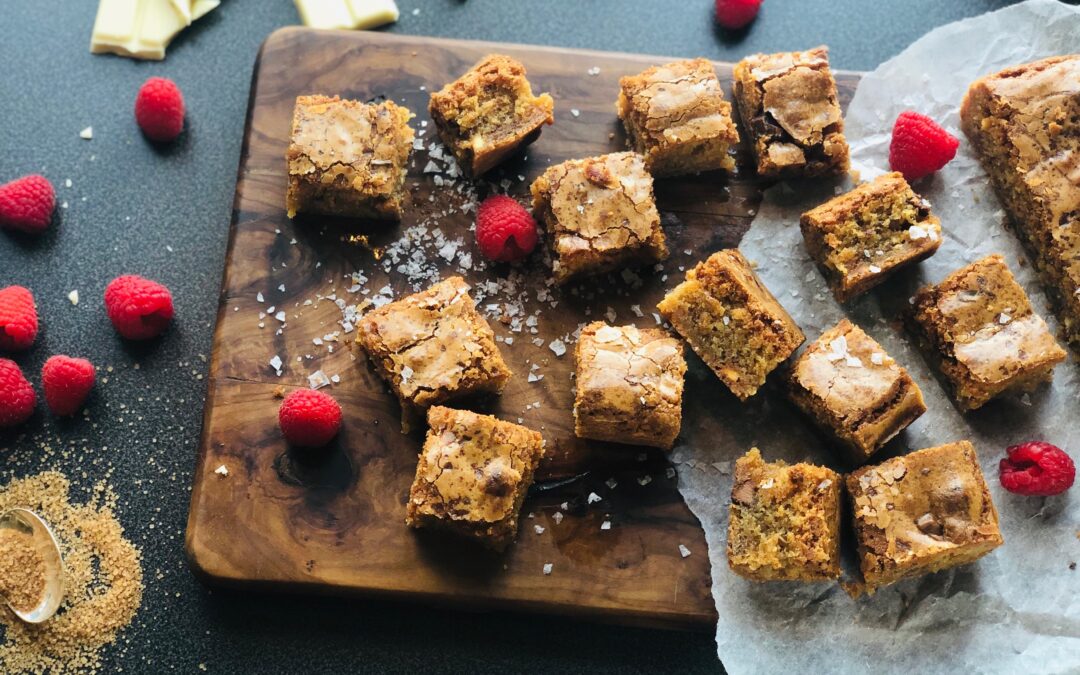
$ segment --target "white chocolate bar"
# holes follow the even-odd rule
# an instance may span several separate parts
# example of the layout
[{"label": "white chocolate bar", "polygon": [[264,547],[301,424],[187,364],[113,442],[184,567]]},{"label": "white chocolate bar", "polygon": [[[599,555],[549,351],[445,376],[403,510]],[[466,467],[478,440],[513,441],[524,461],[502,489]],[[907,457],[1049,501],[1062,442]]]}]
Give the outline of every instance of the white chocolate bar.
[{"label": "white chocolate bar", "polygon": [[220,0],[100,0],[91,41],[91,53],[111,53],[134,58],[160,60],[165,57],[165,49],[176,34],[219,5]]},{"label": "white chocolate bar", "polygon": [[324,29],[354,29],[361,30],[373,28],[397,21],[399,17],[399,11],[394,0],[294,0],[302,21],[306,26]]}]

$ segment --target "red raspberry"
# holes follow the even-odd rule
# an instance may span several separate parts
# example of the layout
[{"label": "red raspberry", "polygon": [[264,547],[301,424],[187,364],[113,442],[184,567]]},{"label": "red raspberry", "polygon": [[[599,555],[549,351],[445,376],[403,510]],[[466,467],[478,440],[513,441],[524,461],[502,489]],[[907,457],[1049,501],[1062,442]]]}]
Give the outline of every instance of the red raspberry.
[{"label": "red raspberry", "polygon": [[342,418],[341,408],[335,399],[326,393],[310,389],[299,389],[286,396],[279,409],[279,424],[284,436],[291,444],[302,447],[317,447],[325,445],[338,433]]},{"label": "red raspberry", "polygon": [[0,358],[0,428],[14,427],[24,422],[32,415],[36,402],[36,395],[31,385],[26,379],[17,364],[10,360]]},{"label": "red raspberry", "polygon": [[10,286],[0,290],[0,349],[12,351],[28,349],[35,340],[38,330],[38,319],[34,299],[30,291],[22,286]]},{"label": "red raspberry", "polygon": [[22,177],[0,186],[0,227],[31,233],[38,233],[46,229],[51,221],[55,205],[55,192],[50,182],[42,176],[33,174]]},{"label": "red raspberry", "polygon": [[174,312],[171,294],[164,285],[133,275],[126,275],[115,278],[106,288],[104,297],[108,316],[117,331],[122,337],[133,340],[141,340],[156,337],[164,331],[173,317]]},{"label": "red raspberry", "polygon": [[1073,460],[1061,449],[1049,443],[1034,441],[1007,448],[1008,457],[1001,460],[999,466],[999,476],[1002,486],[1007,490],[1017,494],[1033,496],[1050,496],[1062,493],[1073,485],[1076,471]]},{"label": "red raspberry", "polygon": [[183,128],[185,109],[182,93],[174,82],[165,78],[151,77],[140,88],[135,103],[135,116],[141,130],[152,141],[164,143],[171,142],[179,136]]},{"label": "red raspberry", "polygon": [[898,116],[894,125],[890,147],[889,159],[892,170],[901,172],[908,181],[916,180],[939,170],[954,158],[959,145],[959,140],[940,127],[933,119],[913,111],[905,111]]},{"label": "red raspberry", "polygon": [[504,195],[493,195],[484,200],[478,208],[476,223],[476,239],[482,254],[488,259],[498,262],[509,262],[522,259],[530,254],[535,247],[538,239],[536,223],[528,211],[512,198]]},{"label": "red raspberry", "polygon": [[738,30],[752,22],[759,12],[763,0],[716,0],[716,20],[721,26],[730,30]]},{"label": "red raspberry", "polygon": [[55,355],[47,360],[42,369],[42,383],[47,404],[55,415],[66,416],[74,414],[83,406],[95,382],[95,369],[92,363],[86,359]]}]

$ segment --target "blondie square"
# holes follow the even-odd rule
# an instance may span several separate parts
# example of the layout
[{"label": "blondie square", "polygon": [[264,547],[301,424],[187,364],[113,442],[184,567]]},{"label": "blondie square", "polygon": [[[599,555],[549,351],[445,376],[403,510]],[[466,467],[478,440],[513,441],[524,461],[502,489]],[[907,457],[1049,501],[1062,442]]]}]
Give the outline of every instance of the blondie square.
[{"label": "blondie square", "polygon": [[689,271],[684,282],[668,293],[658,305],[659,311],[730,390],[742,401],[756,393],[771,372],[800,346],[805,338],[800,329],[755,274],[746,258],[735,248],[715,253]]},{"label": "blondie square", "polygon": [[288,217],[300,212],[336,216],[400,220],[405,200],[404,184],[414,133],[408,122],[414,116],[409,110],[390,101],[373,104],[327,96],[298,96],[294,110],[290,144],[287,151],[288,179],[286,206]]},{"label": "blondie square", "polygon": [[849,166],[849,149],[843,133],[843,119],[839,104],[836,84],[829,66],[827,47],[822,46],[808,51],[753,55],[740,61],[734,68],[734,97],[739,109],[744,134],[749,138],[756,159],[758,175],[771,178],[803,177],[845,173]]},{"label": "blondie square", "polygon": [[992,255],[954,272],[937,285],[924,288],[915,295],[911,318],[914,330],[950,385],[959,407],[965,411],[978,408],[1005,391],[1030,391],[1052,378],[1053,368],[1067,357],[1042,319],[1034,312],[1022,287],[1018,284],[1000,255]]},{"label": "blondie square", "polygon": [[738,133],[731,115],[731,104],[726,100],[712,63],[705,59],[699,58],[649,68],[638,75],[621,78],[619,95],[616,108],[626,130],[629,147],[643,156],[649,171],[655,176],[671,176],[718,169],[733,171],[735,162],[731,152],[738,143]]},{"label": "blondie square", "polygon": [[574,406],[575,432],[578,437],[611,442],[650,446],[670,449],[679,433],[681,425],[682,399],[686,366],[680,342],[662,329],[639,329],[633,326],[614,327],[601,322],[588,324],[581,332],[575,352],[576,394]]},{"label": "blondie square", "polygon": [[376,369],[398,397],[407,416],[412,409],[423,408],[476,392],[499,392],[511,375],[496,345],[492,329],[476,309],[465,282],[459,277],[451,277],[425,290],[368,312],[359,320],[357,341],[369,356]]},{"label": "blondie square", "polygon": [[789,580],[806,581],[827,581],[840,577],[841,476],[828,468],[802,463],[789,465],[781,461],[766,464],[757,448],[753,448],[736,462],[731,500],[727,547],[729,566],[739,575],[755,581]]},{"label": "blondie square", "polygon": [[1074,347],[1080,350],[1080,53],[1014,66],[973,82],[963,101],[960,112],[961,126],[974,148],[998,196],[1008,212],[1016,232],[1031,254],[1060,318],[1064,334]]},{"label": "blondie square", "polygon": [[868,592],[903,579],[972,562],[1003,543],[998,524],[998,517],[972,445],[968,440],[921,450],[855,471],[846,477],[847,489],[852,506],[861,571]]},{"label": "blondie square", "polygon": [[525,427],[471,412],[435,406],[428,411],[429,430],[418,463],[406,510],[406,524],[415,528],[439,528],[474,539],[493,549],[502,550],[516,537],[519,513],[539,462],[545,453],[542,435]]},{"label": "blondie square", "polygon": [[941,243],[941,228],[939,219],[930,212],[930,203],[915,194],[901,174],[894,172],[880,176],[803,214],[800,221],[801,230],[809,253],[821,269],[838,301],[845,302],[879,284],[896,271],[925,259],[937,251]]},{"label": "blondie square", "polygon": [[553,270],[555,281],[561,284],[578,277],[605,273],[624,267],[655,263],[667,258],[668,251],[654,199],[652,178],[646,170],[641,156],[631,151],[566,162],[549,168],[531,184],[533,211],[545,228],[554,259]]},{"label": "blondie square", "polygon": [[844,319],[807,348],[793,366],[790,381],[790,394],[793,401],[821,427],[835,436],[855,460],[862,463],[926,411],[921,391],[910,375],[889,356],[881,346],[857,326]]},{"label": "blondie square", "polygon": [[479,176],[503,161],[513,153],[538,138],[543,125],[553,123],[553,99],[546,93],[534,96],[523,64],[507,56],[493,54],[485,57],[462,76],[430,95],[429,112],[443,142],[453,153],[460,167],[472,176]]}]

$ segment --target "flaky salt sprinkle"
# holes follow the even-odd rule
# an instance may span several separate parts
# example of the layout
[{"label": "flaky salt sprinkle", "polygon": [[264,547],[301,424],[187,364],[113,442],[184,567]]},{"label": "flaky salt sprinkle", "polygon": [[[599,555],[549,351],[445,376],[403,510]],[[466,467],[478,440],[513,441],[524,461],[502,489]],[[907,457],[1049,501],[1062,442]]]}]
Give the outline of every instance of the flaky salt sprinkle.
[{"label": "flaky salt sprinkle", "polygon": [[67,297],[73,306],[78,305],[79,301],[79,293],[77,289],[71,291],[67,296]]},{"label": "flaky salt sprinkle", "polygon": [[679,544],[678,549],[681,557],[685,558],[691,556],[691,552],[684,544]]},{"label": "flaky salt sprinkle", "polygon": [[559,357],[563,356],[566,352],[566,345],[562,340],[556,339],[549,343],[549,348],[555,355]]},{"label": "flaky salt sprinkle", "polygon": [[884,361],[884,353],[876,352],[871,354],[870,361],[875,365],[883,365]]},{"label": "flaky salt sprinkle", "polygon": [[882,270],[883,269],[878,266],[874,265],[870,265],[868,269],[873,274],[877,274],[881,272]]},{"label": "flaky salt sprinkle", "polygon": [[223,463],[215,470],[215,474],[226,478],[229,474],[229,470]]},{"label": "flaky salt sprinkle", "polygon": [[546,528],[541,525],[537,524],[535,525],[534,526],[534,530],[537,535],[543,534]]},{"label": "flaky salt sprinkle", "polygon": [[282,373],[282,368],[283,362],[279,355],[275,355],[269,360],[269,365],[275,370],[277,375],[280,376]]},{"label": "flaky salt sprinkle", "polygon": [[551,563],[545,563],[543,566],[543,574],[546,575],[551,575],[553,568],[553,564]]},{"label": "flaky salt sprinkle", "polygon": [[561,511],[557,511],[553,513],[552,518],[556,525],[560,524],[563,521],[564,517],[563,513]]},{"label": "flaky salt sprinkle", "polygon": [[330,378],[320,369],[309,375],[308,380],[310,388],[316,390],[331,384]]},{"label": "flaky salt sprinkle", "polygon": [[607,520],[603,521],[600,527],[601,530],[610,530],[611,528],[611,522]]},{"label": "flaky salt sprinkle", "polygon": [[587,503],[590,504],[596,503],[602,501],[602,497],[594,492],[590,492],[587,498]]},{"label": "flaky salt sprinkle", "polygon": [[87,126],[78,133],[81,139],[87,140],[91,140],[93,137],[93,130],[92,126]]}]

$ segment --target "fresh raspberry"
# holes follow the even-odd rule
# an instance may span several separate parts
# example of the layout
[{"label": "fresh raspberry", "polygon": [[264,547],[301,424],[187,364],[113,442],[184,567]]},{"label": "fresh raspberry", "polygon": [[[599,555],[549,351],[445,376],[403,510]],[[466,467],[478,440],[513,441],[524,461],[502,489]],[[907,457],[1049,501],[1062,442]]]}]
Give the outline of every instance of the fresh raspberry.
[{"label": "fresh raspberry", "polygon": [[478,208],[476,222],[476,238],[482,254],[488,259],[498,262],[509,262],[522,259],[530,254],[535,247],[538,239],[536,223],[528,211],[512,198],[504,195],[493,195],[484,200]]},{"label": "fresh raspberry", "polygon": [[108,316],[117,331],[122,337],[133,340],[141,340],[156,337],[164,331],[173,317],[174,312],[171,294],[164,285],[134,275],[123,275],[110,282],[105,291],[105,303]]},{"label": "fresh raspberry", "polygon": [[759,12],[763,0],[716,0],[716,21],[723,27],[730,30],[738,30],[752,22]]},{"label": "fresh raspberry", "polygon": [[51,221],[55,205],[55,194],[52,184],[42,176],[33,174],[22,177],[0,186],[0,227],[31,233],[38,233],[46,229]]},{"label": "fresh raspberry", "polygon": [[32,415],[36,402],[36,394],[16,363],[10,360],[0,358],[0,428],[14,427],[24,422]]},{"label": "fresh raspberry", "polygon": [[20,286],[10,286],[0,290],[0,349],[4,350],[15,351],[28,349],[35,340],[38,330],[38,318],[33,296],[29,290]]},{"label": "fresh raspberry", "polygon": [[279,409],[279,424],[285,438],[293,445],[303,447],[317,447],[325,445],[338,433],[342,418],[341,408],[335,399],[326,393],[310,389],[299,389],[286,396]]},{"label": "fresh raspberry", "polygon": [[47,405],[55,415],[62,416],[72,415],[82,408],[95,382],[95,369],[92,363],[86,359],[55,355],[47,360],[42,369],[42,384]]},{"label": "fresh raspberry", "polygon": [[939,170],[954,158],[959,145],[958,139],[950,134],[929,117],[913,111],[905,111],[898,116],[894,125],[890,146],[889,159],[892,170],[901,172],[908,181],[913,181]]},{"label": "fresh raspberry", "polygon": [[166,143],[175,140],[183,129],[185,109],[182,93],[174,82],[165,78],[151,77],[140,88],[135,103],[135,116],[141,130],[152,141]]},{"label": "fresh raspberry", "polygon": [[1033,441],[1007,448],[1007,457],[1001,460],[999,466],[999,476],[1002,486],[1007,490],[1017,494],[1033,496],[1050,496],[1062,493],[1073,485],[1076,471],[1073,460],[1061,449],[1049,443]]}]

